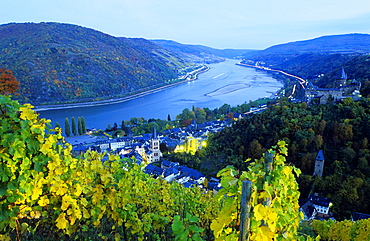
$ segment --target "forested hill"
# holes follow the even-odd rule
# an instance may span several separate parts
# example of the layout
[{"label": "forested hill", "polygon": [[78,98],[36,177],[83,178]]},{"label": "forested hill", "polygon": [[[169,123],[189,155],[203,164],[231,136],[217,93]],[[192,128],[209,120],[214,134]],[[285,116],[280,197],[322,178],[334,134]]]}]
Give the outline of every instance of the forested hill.
[{"label": "forested hill", "polygon": [[343,66],[350,79],[355,79],[361,81],[363,87],[361,92],[364,97],[370,95],[370,72],[367,70],[369,66],[370,38],[370,34],[347,34],[342,35],[324,36],[309,40],[288,43],[284,44],[276,45],[261,51],[257,51],[244,55],[245,62],[251,64],[258,63],[275,69],[279,69],[312,81],[316,86],[325,87],[335,87],[334,81],[339,77]]},{"label": "forested hill", "polygon": [[247,53],[253,52],[257,50],[241,49],[215,49],[210,47],[199,45],[182,44],[171,40],[150,40],[160,46],[178,54],[184,58],[188,59],[195,62],[204,62],[204,61],[209,63],[222,61],[226,58],[232,58],[239,57]]},{"label": "forested hill", "polygon": [[302,54],[312,53],[325,54],[355,54],[353,53],[361,54],[370,53],[370,34],[345,34],[343,35],[336,35],[324,36],[313,39],[286,43],[272,46],[264,50],[249,53],[244,57],[249,58],[257,60],[274,63],[288,58],[295,57]]},{"label": "forested hill", "polygon": [[[306,198],[310,192],[317,192],[322,196],[330,198],[333,203],[332,210],[336,219],[350,218],[352,212],[370,213],[370,150],[369,140],[370,136],[370,104],[369,99],[364,99],[355,103],[351,98],[347,98],[335,105],[313,105],[309,106],[305,103],[294,104],[285,99],[281,100],[279,105],[272,105],[265,111],[259,114],[250,116],[235,123],[232,128],[226,128],[221,132],[214,135],[210,140],[206,152],[205,159],[219,168],[229,165],[233,165],[240,170],[245,170],[249,163],[244,162],[247,158],[258,159],[264,152],[278,141],[283,140],[288,144],[289,154],[286,160],[300,168],[303,173],[298,179],[302,199]],[[315,186],[313,176],[316,154],[322,149],[325,157],[325,165],[323,177],[317,179]],[[212,169],[207,165],[207,170]]]},{"label": "forested hill", "polygon": [[64,102],[74,100],[91,99],[129,94],[138,90],[159,85],[171,79],[177,78],[177,69],[187,66],[187,62],[175,54],[156,45],[149,41],[141,39],[117,38],[92,29],[69,24],[55,23],[13,23],[0,26],[0,67],[12,70],[14,74],[21,84],[19,93],[23,100],[35,104]]},{"label": "forested hill", "polygon": [[[264,50],[251,52],[244,55],[244,59],[262,63],[265,65],[286,70],[287,71],[295,71],[295,73],[308,78],[315,76],[316,72],[320,74],[326,71],[328,72],[332,70],[336,67],[350,60],[352,57],[370,53],[370,34],[346,34],[344,35],[340,35],[324,36],[314,39],[281,44],[270,47]],[[307,72],[300,73],[302,70]]]}]

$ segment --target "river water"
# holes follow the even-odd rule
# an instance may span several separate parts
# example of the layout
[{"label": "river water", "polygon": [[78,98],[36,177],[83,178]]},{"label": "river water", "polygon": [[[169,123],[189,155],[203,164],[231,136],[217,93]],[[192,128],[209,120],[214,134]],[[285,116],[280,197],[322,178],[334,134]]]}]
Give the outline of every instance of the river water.
[{"label": "river water", "polygon": [[64,127],[65,118],[84,116],[88,128],[105,129],[109,124],[112,125],[116,122],[119,126],[123,120],[128,120],[133,117],[139,117],[161,119],[167,119],[168,113],[173,120],[183,109],[187,108],[191,109],[193,106],[202,108],[207,107],[211,109],[220,107],[226,103],[232,106],[255,100],[259,98],[272,96],[270,95],[284,86],[266,73],[249,68],[236,65],[237,60],[228,60],[224,62],[209,65],[210,69],[206,72],[199,75],[197,80],[179,85],[135,99],[124,102],[99,106],[53,110],[39,111],[41,118],[51,119],[53,123],[58,122]]}]

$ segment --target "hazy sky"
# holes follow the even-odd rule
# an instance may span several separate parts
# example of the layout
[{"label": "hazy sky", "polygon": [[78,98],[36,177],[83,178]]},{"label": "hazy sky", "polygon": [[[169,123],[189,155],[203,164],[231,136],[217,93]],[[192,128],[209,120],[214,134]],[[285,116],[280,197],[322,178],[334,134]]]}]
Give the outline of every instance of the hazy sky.
[{"label": "hazy sky", "polygon": [[262,49],[281,43],[309,39],[325,35],[352,33],[370,33],[370,0],[228,0],[11,0],[2,5],[0,20],[1,24],[12,22],[57,22],[70,23],[95,29],[115,36],[134,37],[142,37],[148,39],[168,39],[187,44],[199,44],[217,48],[243,48]]}]

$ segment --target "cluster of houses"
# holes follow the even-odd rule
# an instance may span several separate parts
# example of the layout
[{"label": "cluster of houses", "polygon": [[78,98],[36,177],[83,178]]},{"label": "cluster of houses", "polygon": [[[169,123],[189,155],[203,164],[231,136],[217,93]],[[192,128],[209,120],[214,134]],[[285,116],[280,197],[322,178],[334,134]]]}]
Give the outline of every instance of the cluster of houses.
[{"label": "cluster of houses", "polygon": [[163,145],[170,151],[181,150],[187,143],[191,144],[192,149],[197,148],[202,148],[202,143],[208,138],[209,134],[218,132],[232,124],[231,120],[220,120],[218,121],[214,121],[197,124],[193,121],[191,125],[183,128],[175,128],[166,130],[160,133],[154,129],[152,134],[143,134],[139,136],[133,136],[132,133],[125,137],[112,139],[100,140],[89,144],[81,143],[73,145],[73,152],[76,154],[83,153],[89,150],[94,150],[100,152],[112,152],[121,155],[127,155],[131,156],[137,154],[141,155],[142,159],[150,163],[159,161],[162,154],[160,150],[160,146]]},{"label": "cluster of houses", "polygon": [[[152,164],[159,163],[162,156],[161,145],[165,145],[168,150],[179,152],[195,152],[198,148],[202,148],[210,133],[215,133],[231,125],[231,120],[225,120],[221,121],[215,121],[198,124],[193,121],[188,127],[182,128],[175,128],[166,130],[159,134],[155,127],[152,134],[144,134],[140,136],[134,136],[130,134],[126,137],[104,140],[100,140],[93,143],[87,144],[82,143],[73,145],[73,152],[77,155],[88,150],[92,150],[100,152],[109,152],[120,155],[121,158],[128,158],[135,159],[138,164],[144,163],[148,165],[143,169],[147,173],[165,179],[170,182],[175,180],[186,187],[199,186],[204,187],[205,176],[196,170],[174,163],[164,160],[161,163],[161,168]],[[216,179],[211,179],[207,184],[207,189],[216,190],[220,189],[220,182]]]},{"label": "cluster of houses", "polygon": [[147,165],[144,170],[145,173],[152,175],[156,178],[164,178],[167,182],[171,182],[175,181],[180,184],[181,184],[185,187],[189,188],[194,186],[198,186],[202,188],[206,188],[210,190],[218,190],[222,187],[218,179],[212,179],[206,183],[206,177],[201,173],[191,168],[184,166],[180,165],[176,162],[172,162],[165,160],[163,160],[160,167],[150,164]]}]

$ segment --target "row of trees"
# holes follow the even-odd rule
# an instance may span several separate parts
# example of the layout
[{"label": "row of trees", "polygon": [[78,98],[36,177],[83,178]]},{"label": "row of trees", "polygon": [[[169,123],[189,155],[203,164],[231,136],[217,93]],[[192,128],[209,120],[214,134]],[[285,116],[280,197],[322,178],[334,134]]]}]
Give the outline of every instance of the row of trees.
[{"label": "row of trees", "polygon": [[186,108],[179,114],[173,119],[169,113],[166,120],[150,118],[148,120],[142,117],[134,117],[129,120],[123,120],[119,126],[116,122],[112,125],[109,124],[106,129],[107,132],[113,132],[113,136],[126,136],[130,133],[133,133],[134,135],[138,135],[146,133],[151,133],[153,130],[155,124],[157,131],[163,131],[169,129],[181,127],[185,127],[189,125],[194,121],[198,124],[205,122],[217,120],[231,119],[234,118],[234,113],[244,113],[249,111],[251,107],[256,107],[262,104],[270,103],[271,99],[260,99],[253,102],[246,103],[232,107],[228,104],[224,104],[220,107],[212,110],[208,108],[201,108],[192,106],[191,110],[188,108]]},{"label": "row of trees", "polygon": [[[86,127],[86,125],[84,117],[82,116],[83,117],[78,117],[77,122],[77,126],[76,123],[75,117],[73,117],[71,118],[72,126],[70,125],[69,120],[67,117],[65,120],[65,125],[64,132],[67,137],[71,136],[71,129],[74,136],[81,135],[85,134],[87,130]],[[60,127],[58,123],[57,122],[56,126]]]}]

